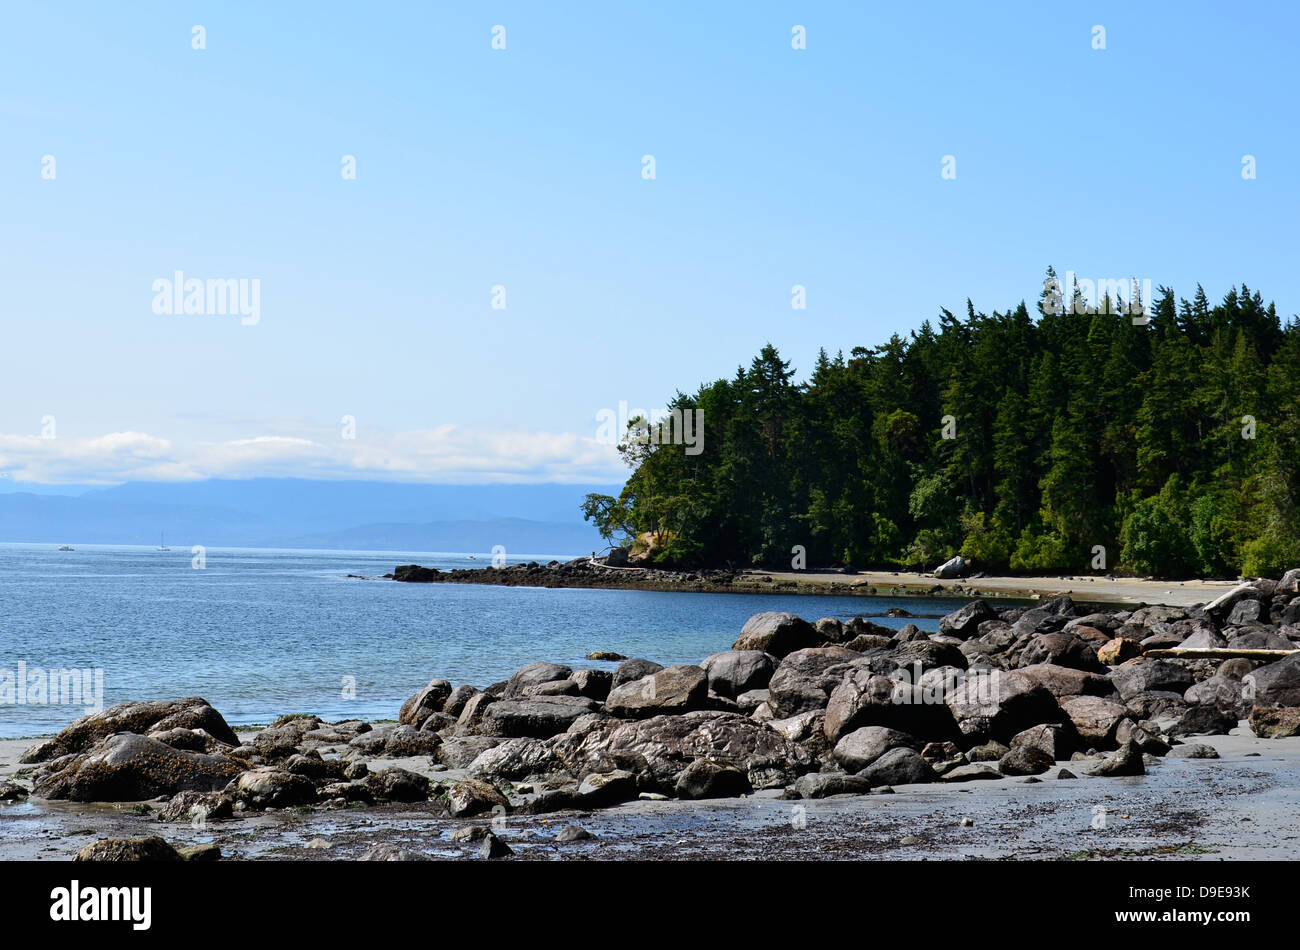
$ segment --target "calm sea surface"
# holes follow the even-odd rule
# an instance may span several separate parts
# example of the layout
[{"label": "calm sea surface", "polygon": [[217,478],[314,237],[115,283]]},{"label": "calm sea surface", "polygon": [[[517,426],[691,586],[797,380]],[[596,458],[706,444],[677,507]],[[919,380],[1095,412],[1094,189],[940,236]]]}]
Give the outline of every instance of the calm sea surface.
[{"label": "calm sea surface", "polygon": [[[104,703],[202,695],[233,723],[263,723],[288,712],[312,712],[326,718],[394,719],[401,702],[434,676],[483,687],[540,658],[569,665],[613,668],[584,658],[597,649],[674,664],[696,662],[731,645],[747,618],[763,610],[788,610],[805,617],[878,615],[895,606],[934,616],[914,621],[924,630],[937,630],[937,617],[958,607],[963,600],[649,592],[397,583],[378,579],[398,564],[417,563],[441,568],[485,566],[491,557],[425,553],[207,549],[205,569],[194,569],[189,548],[163,552],[141,547],[76,546],[73,552],[58,552],[55,545],[0,544],[0,738],[53,733],[86,711],[78,706],[10,703],[3,695],[3,683],[15,681],[19,669],[102,669]],[[880,618],[877,622],[898,628],[908,621]],[[346,683],[355,683],[355,698],[344,698]]]}]

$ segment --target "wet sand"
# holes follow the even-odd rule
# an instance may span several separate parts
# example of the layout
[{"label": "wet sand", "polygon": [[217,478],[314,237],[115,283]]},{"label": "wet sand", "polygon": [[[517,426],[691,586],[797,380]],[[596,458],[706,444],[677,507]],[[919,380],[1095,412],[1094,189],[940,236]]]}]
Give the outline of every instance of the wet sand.
[{"label": "wet sand", "polygon": [[[1088,762],[1061,762],[1079,778],[1057,780],[1055,768],[1033,784],[1020,777],[968,784],[897,786],[894,793],[804,801],[783,801],[775,791],[713,802],[639,801],[596,812],[562,812],[538,817],[509,815],[497,820],[494,831],[524,860],[644,860],[1041,859],[1300,859],[1300,738],[1260,740],[1241,727],[1231,735],[1193,739],[1218,749],[1220,760],[1163,759],[1150,766],[1147,776],[1121,779],[1088,777]],[[452,831],[491,820],[439,818],[430,804],[272,811],[195,827],[134,813],[131,804],[88,805],[33,800],[0,806],[0,860],[66,860],[96,838],[159,834],[175,846],[216,843],[226,859],[350,860],[358,858],[376,844],[390,843],[440,859],[476,860],[476,845],[452,842]],[[461,773],[432,769],[426,757],[372,761],[372,769],[395,764],[443,781]],[[11,776],[27,740],[0,740],[0,777]],[[556,833],[574,823],[598,836],[594,841],[557,844]]]}]

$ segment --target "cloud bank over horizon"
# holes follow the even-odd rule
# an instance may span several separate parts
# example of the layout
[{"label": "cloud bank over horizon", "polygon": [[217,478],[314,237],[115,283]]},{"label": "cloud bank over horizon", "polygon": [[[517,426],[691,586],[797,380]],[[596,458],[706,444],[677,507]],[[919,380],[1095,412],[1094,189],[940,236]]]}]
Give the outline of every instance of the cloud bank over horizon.
[{"label": "cloud bank over horizon", "polygon": [[627,471],[613,445],[577,434],[445,425],[423,430],[397,431],[345,427],[323,428],[301,435],[261,435],[218,441],[181,441],[137,431],[116,431],[94,436],[22,435],[0,433],[0,476],[14,485],[111,485],[134,481],[189,482],[215,478],[302,478],[322,480],[366,480],[439,484],[531,483],[600,483],[624,481]]}]

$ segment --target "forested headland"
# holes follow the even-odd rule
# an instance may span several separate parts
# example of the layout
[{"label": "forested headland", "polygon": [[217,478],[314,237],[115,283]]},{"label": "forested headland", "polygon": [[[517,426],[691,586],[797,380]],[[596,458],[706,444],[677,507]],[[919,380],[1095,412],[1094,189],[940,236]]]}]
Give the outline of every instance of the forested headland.
[{"label": "forested headland", "polygon": [[1131,306],[1105,298],[1091,308],[1078,296],[1062,305],[1045,289],[1032,311],[1023,303],[1005,312],[953,314],[945,309],[905,337],[831,356],[823,350],[803,383],[770,344],[734,375],[676,395],[668,410],[693,411],[704,436],[704,450],[690,455],[668,435],[648,440],[644,426],[632,426],[619,447],[632,471],[620,497],[588,495],[583,510],[613,544],[645,549],[650,561],[673,566],[760,565],[789,570],[801,546],[808,566],[930,568],[959,552],[984,571],[1097,573],[1116,570],[1163,576],[1277,576],[1300,563],[1300,320],[1280,321],[1275,306],[1242,284],[1213,305],[1199,286],[1190,301],[1161,286],[1139,319]]}]

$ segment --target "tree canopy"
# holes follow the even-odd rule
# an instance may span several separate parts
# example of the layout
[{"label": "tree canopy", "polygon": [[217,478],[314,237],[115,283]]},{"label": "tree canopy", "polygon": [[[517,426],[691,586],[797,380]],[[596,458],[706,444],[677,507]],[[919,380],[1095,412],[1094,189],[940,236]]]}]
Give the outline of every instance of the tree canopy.
[{"label": "tree canopy", "polygon": [[654,534],[656,560],[686,566],[746,564],[789,568],[795,545],[804,547],[808,566],[930,567],[959,552],[985,570],[1084,572],[1117,568],[1158,575],[1273,575],[1300,564],[1300,320],[1281,324],[1274,305],[1242,285],[1213,307],[1199,285],[1191,303],[1161,286],[1143,324],[1105,298],[1095,308],[1053,307],[1041,299],[1033,317],[1024,303],[1006,312],[977,313],[969,303],[964,321],[943,309],[937,322],[872,348],[854,347],[849,356],[821,352],[805,383],[770,344],[732,377],[704,385],[693,395],[678,394],[668,408],[696,411],[706,436],[704,451],[690,456],[677,444],[636,442],[622,447],[632,471],[620,497],[589,497],[584,507],[609,537]]}]

